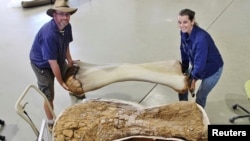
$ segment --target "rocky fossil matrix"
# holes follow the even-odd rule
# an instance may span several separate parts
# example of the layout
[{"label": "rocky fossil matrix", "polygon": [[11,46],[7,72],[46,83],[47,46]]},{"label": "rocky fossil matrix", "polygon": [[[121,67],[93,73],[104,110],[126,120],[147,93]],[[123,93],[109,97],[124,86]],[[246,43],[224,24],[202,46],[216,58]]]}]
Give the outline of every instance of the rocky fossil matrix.
[{"label": "rocky fossil matrix", "polygon": [[111,141],[116,139],[120,139],[131,136],[139,135],[147,137],[151,136],[155,136],[167,138],[174,138],[172,137],[193,141],[200,141],[207,140],[207,126],[209,123],[207,116],[203,109],[194,102],[178,102],[166,105],[151,107],[144,107],[138,104],[119,100],[101,99],[90,99],[71,106],[65,109],[57,118],[53,131],[53,137],[54,141],[62,141],[67,140],[74,141],[78,140],[91,141]]}]

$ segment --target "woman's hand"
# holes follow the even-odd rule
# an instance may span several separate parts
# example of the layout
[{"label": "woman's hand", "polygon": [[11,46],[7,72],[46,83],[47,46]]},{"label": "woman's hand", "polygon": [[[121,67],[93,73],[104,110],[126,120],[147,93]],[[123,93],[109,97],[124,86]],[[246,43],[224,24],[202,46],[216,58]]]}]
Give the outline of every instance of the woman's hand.
[{"label": "woman's hand", "polygon": [[194,93],[196,84],[196,80],[194,79],[193,78],[189,87],[189,91],[191,92],[192,97],[196,96],[195,95]]},{"label": "woman's hand", "polygon": [[196,80],[193,79],[191,85],[191,89],[195,90]]}]

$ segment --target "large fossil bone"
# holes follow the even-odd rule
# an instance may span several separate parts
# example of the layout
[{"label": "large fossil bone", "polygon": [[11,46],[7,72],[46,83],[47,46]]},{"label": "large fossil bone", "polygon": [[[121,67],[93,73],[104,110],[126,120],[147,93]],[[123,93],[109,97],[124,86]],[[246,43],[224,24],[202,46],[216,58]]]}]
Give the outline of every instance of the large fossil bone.
[{"label": "large fossil bone", "polygon": [[112,99],[85,99],[83,102],[75,104],[63,110],[56,119],[53,131],[53,141],[77,141],[81,140],[86,141],[132,141],[134,137],[138,141],[151,141],[155,140],[159,141],[170,140],[174,141],[178,140],[197,141],[203,141],[207,140],[207,129],[209,122],[209,120],[204,110],[199,105],[194,102],[182,101],[164,105],[149,107],[144,107],[136,103]]},{"label": "large fossil bone", "polygon": [[21,2],[21,6],[24,8],[28,8],[40,6],[50,4],[54,4],[55,0],[24,0],[22,1]]},{"label": "large fossil bone", "polygon": [[115,82],[130,81],[142,81],[156,83],[164,85],[169,87],[180,93],[182,93],[188,90],[188,78],[182,74],[180,61],[176,60],[168,60],[166,61],[162,61],[149,63],[135,64],[128,63],[114,64],[104,64],[100,65],[87,63],[85,62],[77,61],[75,65],[69,69],[67,74],[65,78],[66,83],[70,89],[71,92],[79,96],[84,95],[84,92],[95,90]]}]

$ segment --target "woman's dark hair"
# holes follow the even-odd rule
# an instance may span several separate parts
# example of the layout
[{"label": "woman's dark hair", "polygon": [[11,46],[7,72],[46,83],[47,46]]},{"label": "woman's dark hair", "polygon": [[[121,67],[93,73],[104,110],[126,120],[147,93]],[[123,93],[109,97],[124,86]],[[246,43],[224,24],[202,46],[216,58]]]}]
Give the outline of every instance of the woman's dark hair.
[{"label": "woman's dark hair", "polygon": [[[195,16],[195,12],[190,9],[182,9],[179,13],[180,16],[186,16],[184,15],[188,16],[189,20],[192,21],[194,20]],[[196,21],[195,24],[197,24]]]}]

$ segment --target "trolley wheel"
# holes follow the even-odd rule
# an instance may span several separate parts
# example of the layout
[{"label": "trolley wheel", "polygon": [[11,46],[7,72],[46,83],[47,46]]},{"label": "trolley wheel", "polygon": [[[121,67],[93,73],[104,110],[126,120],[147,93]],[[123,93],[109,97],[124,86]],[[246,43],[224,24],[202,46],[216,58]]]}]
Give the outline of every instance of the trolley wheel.
[{"label": "trolley wheel", "polygon": [[0,123],[2,126],[5,125],[5,121],[1,120],[0,119]]},{"label": "trolley wheel", "polygon": [[228,120],[232,123],[234,123],[235,119],[236,118],[231,118]]},{"label": "trolley wheel", "polygon": [[232,106],[232,109],[235,110],[237,109],[238,105],[236,104]]},{"label": "trolley wheel", "polygon": [[5,136],[0,136],[0,140],[3,141],[5,141]]}]

